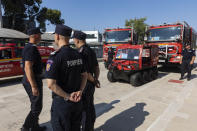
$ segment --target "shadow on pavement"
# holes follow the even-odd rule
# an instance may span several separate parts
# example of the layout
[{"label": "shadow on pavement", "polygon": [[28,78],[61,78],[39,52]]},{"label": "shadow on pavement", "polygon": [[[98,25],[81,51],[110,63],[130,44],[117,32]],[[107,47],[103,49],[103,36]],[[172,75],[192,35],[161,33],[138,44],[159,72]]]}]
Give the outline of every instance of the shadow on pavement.
[{"label": "shadow on pavement", "polygon": [[158,72],[158,79],[164,77],[170,73]]},{"label": "shadow on pavement", "polygon": [[[197,75],[195,74],[191,74],[191,80],[197,78]],[[183,79],[187,79],[187,75],[185,75]]]},{"label": "shadow on pavement", "polygon": [[15,77],[17,78],[12,78],[8,79],[0,80],[0,88],[9,86],[17,84],[21,84],[22,81],[22,77]]},{"label": "shadow on pavement", "polygon": [[178,67],[173,67],[161,66],[163,67],[159,67],[158,70],[160,72],[172,73],[170,72],[174,73],[180,73],[180,68]]},{"label": "shadow on pavement", "polygon": [[[113,101],[110,103],[109,104],[105,103],[96,104],[95,106],[96,112],[96,116],[98,117],[104,113],[105,113],[112,109],[113,107],[114,109],[113,104],[119,103],[117,102],[120,102],[120,100],[116,100],[114,101]],[[47,130],[45,131],[53,131],[52,128],[50,121],[49,122],[43,123],[42,122],[41,126],[46,126],[47,128]]]},{"label": "shadow on pavement", "polygon": [[145,117],[150,114],[148,113],[150,112],[144,111],[144,109],[145,103],[136,103],[136,105],[134,107],[130,108],[115,116],[108,120],[107,120],[105,124],[94,130],[97,131],[135,131],[135,129],[141,125],[145,121]]},{"label": "shadow on pavement", "polygon": [[121,101],[119,100],[116,100],[112,101],[112,102],[108,104],[109,103],[103,103],[97,104],[95,105],[96,113],[96,117],[98,117],[105,113],[114,108],[113,104],[119,103]]},{"label": "shadow on pavement", "polygon": [[[181,69],[180,71],[180,66],[160,66],[162,67],[158,67],[158,71],[163,72],[168,72],[171,73],[169,72],[176,73],[180,73]],[[193,65],[193,69],[192,70],[196,69],[194,70],[197,71],[197,69],[194,68],[197,68],[197,63],[194,63]]]},{"label": "shadow on pavement", "polygon": [[191,80],[197,78],[197,75],[196,74],[192,74],[191,76]]}]

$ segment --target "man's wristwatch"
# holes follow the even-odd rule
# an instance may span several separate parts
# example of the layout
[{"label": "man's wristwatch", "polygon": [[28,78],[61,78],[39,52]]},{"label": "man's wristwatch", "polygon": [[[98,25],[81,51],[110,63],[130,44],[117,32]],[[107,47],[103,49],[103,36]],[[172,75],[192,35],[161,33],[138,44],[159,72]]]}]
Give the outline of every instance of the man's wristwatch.
[{"label": "man's wristwatch", "polygon": [[67,101],[69,100],[69,97],[65,96],[67,97],[64,97],[64,100]]}]

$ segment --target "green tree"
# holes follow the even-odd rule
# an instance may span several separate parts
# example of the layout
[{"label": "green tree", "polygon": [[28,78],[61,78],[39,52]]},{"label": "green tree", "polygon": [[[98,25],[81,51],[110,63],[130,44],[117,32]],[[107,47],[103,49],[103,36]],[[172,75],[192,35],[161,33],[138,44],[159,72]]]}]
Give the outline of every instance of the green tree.
[{"label": "green tree", "polygon": [[4,25],[2,25],[6,28],[9,28],[17,30],[24,32],[26,32],[26,30],[32,27],[35,27],[36,23],[37,23],[42,30],[42,31],[46,31],[46,23],[49,22],[52,24],[63,24],[65,20],[61,19],[61,12],[57,10],[51,9],[46,8],[48,7],[41,7],[42,1],[43,0],[2,0],[2,3],[4,11],[4,17],[3,15]]},{"label": "green tree", "polygon": [[147,24],[144,22],[148,19],[146,18],[138,18],[140,19],[135,18],[135,19],[126,20],[125,22],[125,26],[132,26],[136,32],[138,41],[140,43],[142,43],[144,40],[145,31]]},{"label": "green tree", "polygon": [[[19,30],[20,28],[20,31],[23,31],[25,27],[24,22],[24,20],[23,20],[26,16],[24,12],[25,12],[25,8],[23,4],[22,6],[21,0],[2,0],[3,10],[4,8],[3,23],[3,27],[8,28]],[[20,25],[17,25],[17,23],[20,23]],[[21,17],[20,18],[20,19],[17,18]]]}]

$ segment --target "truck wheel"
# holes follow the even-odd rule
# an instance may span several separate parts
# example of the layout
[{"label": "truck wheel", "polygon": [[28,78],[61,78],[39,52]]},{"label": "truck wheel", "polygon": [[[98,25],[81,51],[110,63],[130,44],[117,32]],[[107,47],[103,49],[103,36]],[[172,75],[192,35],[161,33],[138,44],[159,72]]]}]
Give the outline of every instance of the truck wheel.
[{"label": "truck wheel", "polygon": [[138,86],[142,85],[142,77],[141,73],[136,73],[130,76],[130,84],[133,86]]},{"label": "truck wheel", "polygon": [[150,79],[149,75],[147,71],[144,71],[142,75],[142,79],[143,83],[146,83],[150,81]]},{"label": "truck wheel", "polygon": [[155,68],[153,70],[153,80],[157,79],[158,75],[158,70],[159,69]]},{"label": "truck wheel", "polygon": [[154,80],[153,70],[151,68],[149,71],[149,79],[150,81]]},{"label": "truck wheel", "polygon": [[114,77],[112,72],[108,71],[107,77],[110,82],[116,82],[115,78]]}]

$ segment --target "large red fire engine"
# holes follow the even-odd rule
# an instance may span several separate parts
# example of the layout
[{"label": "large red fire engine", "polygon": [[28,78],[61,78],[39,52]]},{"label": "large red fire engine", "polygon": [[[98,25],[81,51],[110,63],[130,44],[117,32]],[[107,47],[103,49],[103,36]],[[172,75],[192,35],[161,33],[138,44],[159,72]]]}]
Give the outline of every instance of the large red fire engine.
[{"label": "large red fire engine", "polygon": [[103,59],[105,64],[105,66],[108,58],[108,49],[111,48],[115,51],[116,51],[117,46],[126,45],[135,44],[137,43],[137,39],[134,29],[131,27],[127,27],[125,28],[108,29],[105,29],[105,31],[104,35],[105,41],[103,45]]},{"label": "large red fire engine", "polygon": [[[9,77],[14,76],[21,75],[23,74],[22,65],[22,51],[24,47],[17,47],[16,44],[9,43],[11,44],[4,44],[6,45],[1,44],[0,49],[0,78],[5,77]],[[53,48],[45,47],[38,47],[38,49],[41,55],[43,64],[44,66],[42,67],[45,67],[46,62],[51,52],[55,51],[54,50]]]},{"label": "large red fire engine", "polygon": [[163,65],[175,64],[179,64],[181,56],[181,53],[183,49],[184,45],[184,43],[191,43],[191,46],[195,51],[196,47],[196,41],[197,35],[195,31],[185,22],[176,22],[178,23],[170,24],[164,24],[156,26],[151,26],[147,27],[145,41],[147,44],[154,45],[158,45],[159,49],[159,63]]}]

